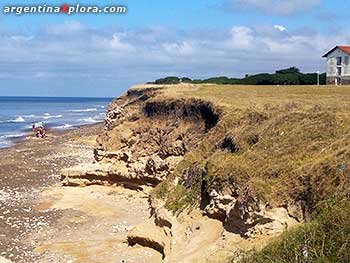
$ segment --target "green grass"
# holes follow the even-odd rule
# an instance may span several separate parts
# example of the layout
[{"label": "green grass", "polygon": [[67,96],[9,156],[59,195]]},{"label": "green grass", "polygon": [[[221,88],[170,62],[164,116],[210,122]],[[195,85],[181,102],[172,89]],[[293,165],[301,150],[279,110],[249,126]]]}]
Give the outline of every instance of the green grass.
[{"label": "green grass", "polygon": [[186,189],[183,185],[179,184],[172,188],[171,190],[166,201],[165,206],[168,210],[179,213],[183,211],[184,209],[193,207],[197,203],[199,196],[198,197],[199,192],[197,188],[193,187],[195,188]]},{"label": "green grass", "polygon": [[164,181],[157,185],[153,191],[152,195],[159,199],[165,199],[168,195],[168,193],[170,189],[169,183],[168,181]]},{"label": "green grass", "polygon": [[[240,263],[296,263],[345,263],[350,262],[350,200],[347,198],[342,198],[320,203],[314,213],[314,219],[310,222],[303,225],[287,231],[280,237],[276,240],[272,242],[260,251],[251,251],[245,254]],[[307,251],[307,256],[303,254]],[[237,262],[234,258],[232,262]]]}]

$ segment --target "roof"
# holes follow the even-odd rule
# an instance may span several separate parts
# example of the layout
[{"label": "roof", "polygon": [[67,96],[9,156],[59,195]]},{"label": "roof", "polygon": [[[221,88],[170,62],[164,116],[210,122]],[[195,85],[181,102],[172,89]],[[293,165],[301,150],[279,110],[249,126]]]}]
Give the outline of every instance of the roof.
[{"label": "roof", "polygon": [[329,51],[324,55],[321,57],[326,57],[331,53],[338,48],[344,52],[350,55],[350,46],[335,46],[334,48]]}]

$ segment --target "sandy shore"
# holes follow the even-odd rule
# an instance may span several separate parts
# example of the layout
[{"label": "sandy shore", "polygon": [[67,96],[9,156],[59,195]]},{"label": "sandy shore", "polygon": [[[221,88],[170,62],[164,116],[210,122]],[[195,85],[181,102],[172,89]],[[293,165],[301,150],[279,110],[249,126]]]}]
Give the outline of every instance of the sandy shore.
[{"label": "sandy shore", "polygon": [[93,146],[97,136],[103,128],[102,124],[85,126],[73,130],[58,132],[50,132],[48,138],[43,140],[31,137],[10,148],[0,150],[0,262],[8,262],[50,262],[157,262],[161,262],[161,254],[151,249],[136,247],[128,247],[126,240],[127,232],[134,226],[145,220],[149,217],[148,195],[143,192],[138,192],[114,186],[65,187],[61,187],[59,171],[63,168],[78,164],[93,162]]},{"label": "sandy shore", "polygon": [[102,124],[96,124],[81,127],[73,130],[49,132],[47,139],[39,139],[32,136],[10,148],[0,149],[0,256],[7,258],[15,262],[36,262],[37,256],[33,251],[34,247],[32,243],[28,238],[32,232],[38,232],[46,226],[51,224],[62,215],[61,211],[41,211],[35,208],[38,202],[39,193],[43,190],[59,184],[59,169],[82,162],[89,162],[93,161],[93,145],[96,135],[102,130]]}]

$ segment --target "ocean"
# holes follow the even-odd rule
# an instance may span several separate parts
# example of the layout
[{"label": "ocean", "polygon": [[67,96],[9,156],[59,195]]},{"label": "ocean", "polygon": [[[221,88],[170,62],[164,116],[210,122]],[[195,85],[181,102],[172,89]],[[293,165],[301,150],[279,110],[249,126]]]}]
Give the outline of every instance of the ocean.
[{"label": "ocean", "polygon": [[71,129],[82,125],[91,124],[103,121],[108,105],[114,99],[110,98],[88,98],[48,97],[0,97],[0,148],[9,147],[16,141],[23,139],[31,130],[32,123],[43,122],[46,128],[58,130]]}]

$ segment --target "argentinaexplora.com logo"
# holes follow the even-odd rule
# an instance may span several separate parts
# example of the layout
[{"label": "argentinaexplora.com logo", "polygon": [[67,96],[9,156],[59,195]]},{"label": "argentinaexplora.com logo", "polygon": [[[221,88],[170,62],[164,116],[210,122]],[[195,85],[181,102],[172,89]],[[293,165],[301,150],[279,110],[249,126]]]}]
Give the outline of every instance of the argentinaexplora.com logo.
[{"label": "argentinaexplora.com logo", "polygon": [[127,12],[127,7],[122,5],[114,6],[90,6],[77,4],[73,5],[68,4],[64,4],[53,6],[44,4],[42,5],[33,5],[11,6],[3,6],[3,13],[6,14],[22,15],[25,14],[36,14],[34,13],[43,14],[65,14],[70,15],[79,13],[80,14],[90,13],[95,14],[123,14]]}]

